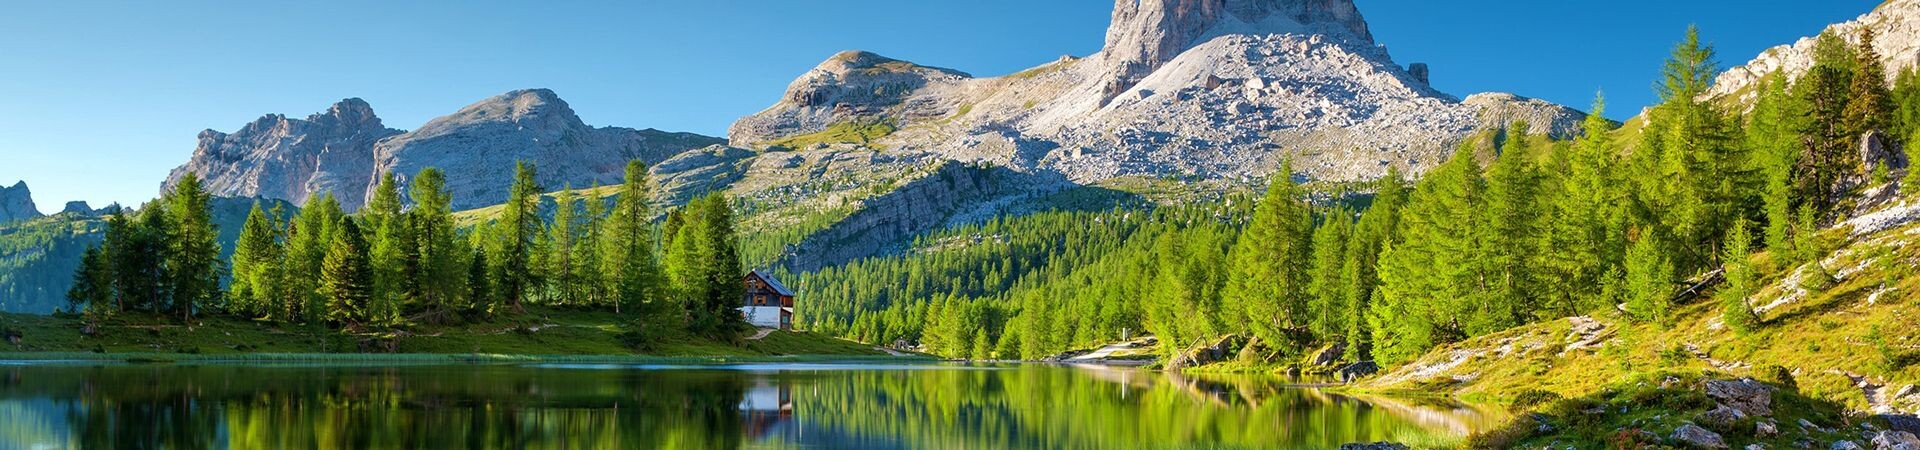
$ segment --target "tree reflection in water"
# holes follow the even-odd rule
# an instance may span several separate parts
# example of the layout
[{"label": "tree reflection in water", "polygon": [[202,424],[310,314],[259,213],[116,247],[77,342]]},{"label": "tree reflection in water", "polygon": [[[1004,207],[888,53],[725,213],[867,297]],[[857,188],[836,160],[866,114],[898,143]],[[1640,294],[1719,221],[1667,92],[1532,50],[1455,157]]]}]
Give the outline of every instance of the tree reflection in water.
[{"label": "tree reflection in water", "polygon": [[1338,396],[1258,377],[1200,378],[1121,370],[1082,370],[1046,366],[980,367],[754,366],[746,369],[482,365],[377,367],[325,365],[44,365],[0,366],[0,448],[530,448],[671,448],[704,449],[759,448],[1312,448],[1361,441],[1444,443],[1501,418],[1471,408]]}]

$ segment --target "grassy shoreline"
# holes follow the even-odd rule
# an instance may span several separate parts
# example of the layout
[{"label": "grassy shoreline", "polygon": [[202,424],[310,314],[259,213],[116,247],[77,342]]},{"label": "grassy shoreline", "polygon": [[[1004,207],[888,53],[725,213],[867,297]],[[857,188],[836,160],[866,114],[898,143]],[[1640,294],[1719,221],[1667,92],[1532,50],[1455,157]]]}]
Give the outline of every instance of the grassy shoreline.
[{"label": "grassy shoreline", "polygon": [[855,355],[725,355],[703,356],[625,355],[578,355],[414,353],[253,353],[197,354],[137,352],[133,353],[53,352],[0,352],[0,362],[42,362],[46,363],[81,362],[171,363],[178,362],[211,363],[296,362],[339,363],[365,362],[434,364],[445,363],[485,364],[490,363],[565,363],[588,364],[713,364],[772,363],[853,363],[886,362],[921,363],[940,362],[937,358],[925,356]]}]

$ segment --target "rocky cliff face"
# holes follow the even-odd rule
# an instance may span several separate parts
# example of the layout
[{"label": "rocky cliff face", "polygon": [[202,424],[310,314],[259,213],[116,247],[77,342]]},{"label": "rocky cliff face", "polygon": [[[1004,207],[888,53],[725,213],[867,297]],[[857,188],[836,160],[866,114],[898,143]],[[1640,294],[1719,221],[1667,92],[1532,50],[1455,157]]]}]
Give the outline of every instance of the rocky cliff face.
[{"label": "rocky cliff face", "polygon": [[173,170],[162,186],[163,192],[171,189],[187,173],[196,173],[212,195],[222,197],[263,197],[303,204],[311,193],[331,192],[349,208],[357,209],[367,192],[367,181],[373,174],[372,154],[374,143],[402,131],[385,127],[366,102],[356,98],[349,98],[303,120],[276,114],[266,115],[230,134],[211,130],[203,131],[192,157],[187,163]]},{"label": "rocky cliff face", "polygon": [[1181,176],[1259,182],[1287,158],[1307,177],[1326,180],[1374,179],[1393,165],[1415,174],[1442,161],[1452,146],[1477,129],[1525,118],[1537,132],[1568,137],[1584,114],[1565,107],[1505,94],[1476,96],[1466,102],[1428,87],[1423,64],[1411,71],[1393,62],[1384,48],[1375,44],[1365,21],[1350,0],[1118,0],[1104,50],[1086,58],[1067,58],[1004,77],[978,78],[859,52],[841,53],[802,76],[776,105],[734,124],[733,145],[756,148],[798,140],[826,149],[852,124],[887,123],[897,130],[883,137],[842,144],[930,154],[937,159],[989,163],[1025,172],[1060,174],[1073,183],[1091,184],[1126,176]]},{"label": "rocky cliff face", "polygon": [[516,160],[535,164],[541,185],[553,191],[567,185],[583,188],[595,182],[606,184],[616,183],[623,177],[626,161],[636,158],[653,165],[685,150],[723,143],[720,139],[691,134],[612,127],[597,128],[586,125],[566,103],[548,89],[515,90],[471,104],[450,115],[434,119],[416,130],[382,141],[373,150],[374,175],[391,172],[403,181],[425,167],[437,167],[448,173],[448,184],[456,210],[503,203],[514,174]]},{"label": "rocky cliff face", "polygon": [[32,199],[30,190],[22,180],[10,187],[0,187],[0,223],[10,222],[34,218],[41,216]]},{"label": "rocky cliff face", "polygon": [[213,195],[221,197],[259,197],[303,203],[310,194],[332,192],[348,211],[357,210],[371,195],[371,188],[383,173],[392,172],[403,180],[430,165],[446,171],[457,209],[501,203],[512,177],[515,160],[529,160],[541,170],[540,182],[555,190],[568,183],[578,186],[619,180],[628,159],[638,158],[652,164],[685,150],[720,143],[719,139],[684,133],[586,126],[567,104],[547,89],[514,91],[484,100],[409,132],[385,127],[365,101],[349,98],[303,120],[275,114],[265,116],[230,134],[205,130],[190,161],[174,170],[161,188],[171,189],[185,173],[197,173]]},{"label": "rocky cliff face", "polygon": [[[1904,69],[1915,65],[1920,59],[1920,0],[1888,0],[1872,11],[1854,20],[1828,26],[1824,31],[1832,33],[1852,44],[1857,44],[1862,28],[1871,28],[1877,35],[1874,46],[1887,68],[1889,82]],[[1757,84],[1766,76],[1775,72],[1782,72],[1792,79],[1797,79],[1812,68],[1816,34],[1791,43],[1770,48],[1746,64],[1729,69],[1718,76],[1708,95],[1712,97],[1723,97],[1745,105],[1751,105],[1758,96]]]}]

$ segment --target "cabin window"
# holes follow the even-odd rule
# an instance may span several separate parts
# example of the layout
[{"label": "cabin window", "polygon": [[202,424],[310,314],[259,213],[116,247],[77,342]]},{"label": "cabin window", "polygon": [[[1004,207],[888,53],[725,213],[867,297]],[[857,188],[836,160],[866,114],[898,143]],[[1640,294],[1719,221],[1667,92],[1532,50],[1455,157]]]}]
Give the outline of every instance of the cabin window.
[{"label": "cabin window", "polygon": [[766,305],[766,295],[755,295],[755,305],[762,306]]}]

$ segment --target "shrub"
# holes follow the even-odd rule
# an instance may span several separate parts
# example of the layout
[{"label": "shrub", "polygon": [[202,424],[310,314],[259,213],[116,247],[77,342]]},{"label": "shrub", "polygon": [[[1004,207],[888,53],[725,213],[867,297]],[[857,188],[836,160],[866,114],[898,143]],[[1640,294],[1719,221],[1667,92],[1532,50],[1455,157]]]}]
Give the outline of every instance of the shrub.
[{"label": "shrub", "polygon": [[1509,406],[1510,410],[1517,412],[1531,410],[1541,406],[1562,400],[1564,398],[1557,393],[1538,389],[1527,389],[1516,394],[1513,401]]}]

